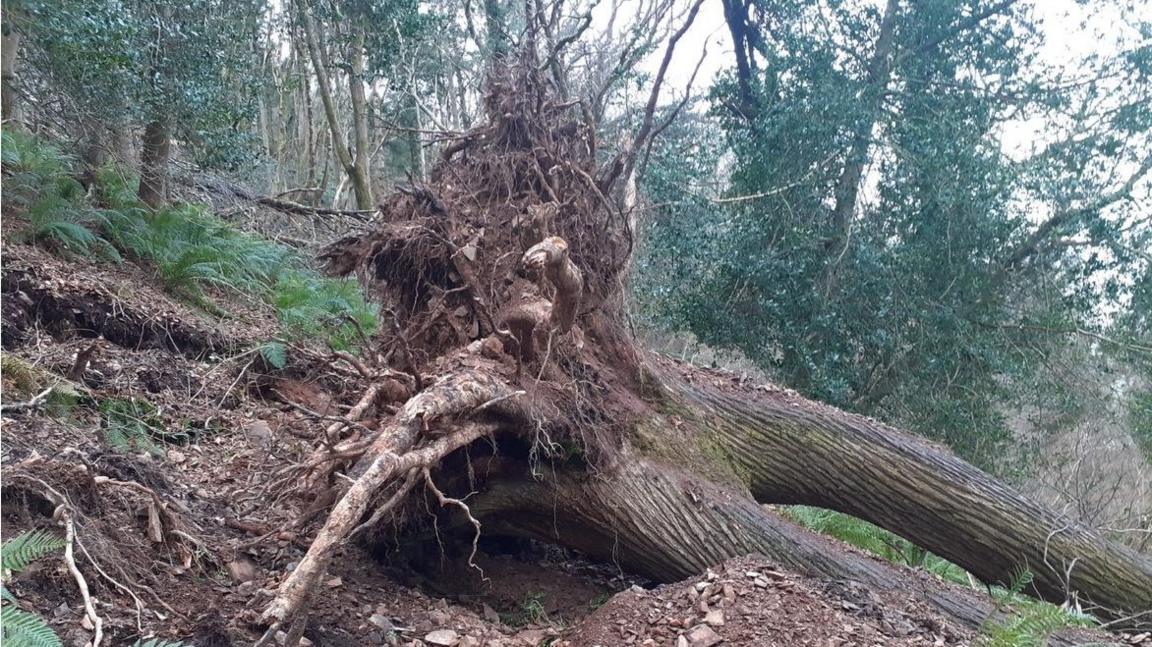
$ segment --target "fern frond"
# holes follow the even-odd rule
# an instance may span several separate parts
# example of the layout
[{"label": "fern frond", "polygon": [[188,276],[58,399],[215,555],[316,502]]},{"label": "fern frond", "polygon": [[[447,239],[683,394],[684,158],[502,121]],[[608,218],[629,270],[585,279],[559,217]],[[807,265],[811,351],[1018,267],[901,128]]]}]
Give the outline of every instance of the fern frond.
[{"label": "fern frond", "polygon": [[61,647],[62,643],[59,638],[43,619],[37,615],[17,608],[9,603],[0,608],[0,632],[3,636],[3,642],[6,647]]},{"label": "fern frond", "polygon": [[0,546],[0,564],[3,570],[18,573],[35,560],[52,551],[63,547],[65,543],[60,537],[51,532],[44,530],[35,530],[22,533]]},{"label": "fern frond", "polygon": [[259,351],[264,360],[270,365],[277,369],[283,369],[287,362],[287,352],[284,344],[277,342],[270,342],[260,346]]}]

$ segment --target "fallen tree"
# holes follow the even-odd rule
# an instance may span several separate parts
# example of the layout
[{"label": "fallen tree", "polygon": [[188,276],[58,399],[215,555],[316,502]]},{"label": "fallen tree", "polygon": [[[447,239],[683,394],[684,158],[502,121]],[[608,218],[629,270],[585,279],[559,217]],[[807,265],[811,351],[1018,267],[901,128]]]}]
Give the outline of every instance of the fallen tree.
[{"label": "fallen tree", "polygon": [[909,571],[859,555],[783,520],[760,504],[803,503],[833,508],[871,521],[963,566],[985,582],[1007,583],[1023,568],[1034,573],[1032,594],[1059,603],[1078,600],[1094,614],[1132,626],[1152,626],[1152,560],[1036,504],[945,450],[886,425],[806,400],[791,391],[675,363],[639,350],[625,324],[620,287],[632,246],[629,218],[610,197],[646,142],[637,140],[603,164],[597,164],[596,124],[575,103],[557,99],[541,75],[530,41],[518,62],[493,73],[486,102],[489,123],[450,145],[427,185],[408,186],[384,201],[374,230],[337,241],[321,255],[333,274],[357,276],[383,307],[391,326],[356,372],[375,383],[400,373],[412,377],[412,396],[391,416],[381,406],[357,412],[382,419],[378,427],[349,424],[332,427],[315,465],[336,503],[301,564],[285,578],[263,617],[276,629],[304,622],[308,598],[342,540],[375,526],[418,532],[426,515],[406,515],[405,508],[426,505],[466,531],[528,536],[581,549],[661,580],[677,579],[733,556],[757,551],[804,573],[916,592],[959,623],[978,625],[994,610],[979,595],[915,578]]}]

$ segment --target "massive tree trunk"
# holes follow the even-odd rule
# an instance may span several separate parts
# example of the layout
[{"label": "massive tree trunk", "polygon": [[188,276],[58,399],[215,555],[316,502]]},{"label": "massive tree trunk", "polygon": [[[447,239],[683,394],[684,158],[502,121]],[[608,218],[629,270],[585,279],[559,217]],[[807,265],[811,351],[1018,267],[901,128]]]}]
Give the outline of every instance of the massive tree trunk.
[{"label": "massive tree trunk", "polygon": [[[522,468],[514,479],[497,482],[471,507],[493,530],[533,536],[610,559],[665,582],[681,578],[731,557],[756,551],[804,573],[895,589],[916,585],[940,610],[969,624],[978,624],[989,612],[988,606],[946,587],[927,587],[907,572],[840,549],[759,508],[755,503],[808,504],[834,509],[872,521],[960,565],[985,582],[1007,584],[1024,567],[1034,574],[1031,593],[1059,604],[1078,596],[1093,611],[1111,619],[1152,609],[1152,560],[1032,501],[941,448],[881,423],[803,399],[793,392],[765,385],[698,386],[665,373],[662,409],[676,413],[659,414],[637,426],[631,447],[617,465],[599,475],[569,468],[532,480]],[[728,378],[684,368],[685,375],[693,382],[729,382]]]},{"label": "massive tree trunk", "polygon": [[168,123],[163,119],[155,119],[146,125],[142,142],[138,196],[140,200],[153,209],[161,206],[168,200],[168,182],[171,139]]},{"label": "massive tree trunk", "polygon": [[[375,230],[338,240],[321,255],[333,275],[357,275],[392,318],[390,331],[364,362],[349,359],[368,386],[346,425],[332,426],[315,458],[305,463],[310,492],[327,481],[337,504],[298,567],[284,581],[264,617],[276,628],[298,621],[339,542],[389,522],[417,535],[426,528],[425,505],[454,511],[466,531],[526,535],[574,547],[663,580],[677,579],[733,556],[756,552],[807,573],[909,592],[961,623],[977,625],[994,611],[988,600],[851,551],[780,519],[760,503],[805,503],[836,509],[877,523],[959,564],[988,582],[1008,582],[1024,567],[1035,574],[1033,594],[1058,603],[1075,596],[1100,615],[1140,626],[1152,625],[1152,561],[1036,504],[941,448],[880,423],[818,404],[776,386],[747,384],[728,374],[684,366],[641,352],[623,322],[620,288],[632,245],[628,217],[609,200],[613,186],[599,181],[589,124],[574,106],[550,96],[530,47],[516,65],[496,66],[485,106],[490,122],[449,145],[426,183],[404,188],[381,203],[382,222]],[[403,406],[375,427],[360,425],[387,381],[403,383]],[[420,515],[392,514],[418,505]]]}]

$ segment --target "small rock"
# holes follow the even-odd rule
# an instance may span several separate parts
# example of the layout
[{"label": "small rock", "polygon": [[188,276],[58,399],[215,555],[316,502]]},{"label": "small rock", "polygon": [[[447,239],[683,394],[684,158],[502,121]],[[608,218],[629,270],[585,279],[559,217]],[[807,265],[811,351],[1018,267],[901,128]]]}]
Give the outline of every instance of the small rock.
[{"label": "small rock", "polygon": [[754,581],[754,585],[759,588],[767,588],[769,585],[769,581],[763,577],[759,577]]},{"label": "small rock", "polygon": [[257,574],[257,567],[252,561],[245,558],[241,558],[228,562],[226,566],[232,579],[238,584],[253,581]]},{"label": "small rock", "polygon": [[708,582],[702,581],[695,584],[695,590],[698,592],[703,592],[708,586]]},{"label": "small rock", "polygon": [[501,619],[498,613],[493,608],[486,604],[482,604],[482,616],[486,621],[494,623],[500,623]]},{"label": "small rock", "polygon": [[545,638],[550,637],[546,631],[538,629],[531,629],[518,632],[514,637],[524,645],[535,647],[541,643]]},{"label": "small rock", "polygon": [[452,619],[450,614],[442,610],[437,609],[429,612],[428,619],[435,625],[445,625],[450,623]]},{"label": "small rock", "polygon": [[336,577],[331,579],[326,582],[326,586],[330,588],[334,588],[342,586],[343,582],[341,577]]},{"label": "small rock", "polygon": [[683,635],[679,635],[676,642],[676,647],[689,647],[689,640]]},{"label": "small rock", "polygon": [[687,633],[688,644],[692,647],[711,647],[721,642],[722,638],[707,625],[700,625],[695,627]]},{"label": "small rock", "polygon": [[460,643],[460,638],[456,631],[448,629],[441,629],[429,633],[424,636],[424,643],[438,647],[455,647]]},{"label": "small rock", "polygon": [[170,449],[167,453],[168,460],[176,464],[182,463],[186,461],[186,457],[184,453],[174,449]]},{"label": "small rock", "polygon": [[253,445],[263,447],[270,444],[272,434],[271,429],[267,422],[262,420],[257,420],[248,425],[245,431],[245,435]]},{"label": "small rock", "polygon": [[457,647],[481,647],[481,641],[473,636],[464,636],[458,643]]},{"label": "small rock", "polygon": [[632,592],[638,594],[642,594],[646,592],[646,589],[638,585],[634,584],[628,589]]},{"label": "small rock", "polygon": [[[287,634],[283,631],[277,631],[275,635],[275,639],[278,644],[284,644],[287,639]],[[297,644],[301,647],[308,647],[314,644],[309,638],[301,636]]]},{"label": "small rock", "polygon": [[394,625],[388,617],[378,613],[369,617],[369,622],[386,632],[394,631]]},{"label": "small rock", "polygon": [[704,618],[705,623],[712,626],[721,626],[725,624],[725,620],[724,613],[719,609],[707,612]]}]

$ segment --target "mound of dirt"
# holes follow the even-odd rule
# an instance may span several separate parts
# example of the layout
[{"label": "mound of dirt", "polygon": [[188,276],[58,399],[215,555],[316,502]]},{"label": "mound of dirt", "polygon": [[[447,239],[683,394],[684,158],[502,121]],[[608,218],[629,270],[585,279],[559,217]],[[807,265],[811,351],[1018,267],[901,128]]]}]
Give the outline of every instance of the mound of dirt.
[{"label": "mound of dirt", "polygon": [[607,604],[566,632],[561,644],[569,647],[626,645],[692,647],[711,647],[715,645],[781,646],[876,645],[968,645],[973,637],[970,631],[952,625],[914,598],[899,599],[892,595],[882,596],[856,583],[812,580],[782,570],[763,558],[752,556],[729,561],[699,577],[649,590],[636,587],[613,597]]}]

